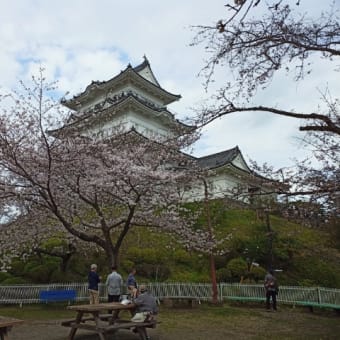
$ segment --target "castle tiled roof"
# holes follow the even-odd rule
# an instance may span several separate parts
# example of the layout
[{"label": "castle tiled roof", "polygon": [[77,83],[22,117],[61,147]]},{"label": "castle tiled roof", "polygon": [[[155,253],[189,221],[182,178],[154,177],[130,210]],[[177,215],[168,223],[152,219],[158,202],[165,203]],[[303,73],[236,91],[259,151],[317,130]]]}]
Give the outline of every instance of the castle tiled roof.
[{"label": "castle tiled roof", "polygon": [[213,169],[231,163],[240,153],[238,146],[234,147],[234,148],[217,153],[197,158],[197,161],[199,165],[203,168]]},{"label": "castle tiled roof", "polygon": [[144,57],[144,61],[139,65],[133,68],[135,72],[139,73],[140,72],[146,68],[149,67],[151,73],[153,78],[154,78],[155,83],[160,87],[161,87],[151,68],[151,65],[145,55]]},{"label": "castle tiled roof", "polygon": [[[126,68],[117,75],[110,79],[106,81],[93,81],[88,85],[84,91],[74,96],[70,99],[64,99],[61,103],[67,107],[71,109],[77,110],[79,108],[79,104],[94,91],[107,91],[110,87],[118,83],[125,77],[132,77],[137,80],[144,83],[151,89],[163,97],[166,105],[170,103],[181,98],[180,95],[173,94],[162,88],[159,84],[151,69],[149,62],[145,56],[143,61],[139,66],[133,67],[129,64]],[[150,81],[139,73],[147,67],[149,67],[150,72],[154,81]]]}]

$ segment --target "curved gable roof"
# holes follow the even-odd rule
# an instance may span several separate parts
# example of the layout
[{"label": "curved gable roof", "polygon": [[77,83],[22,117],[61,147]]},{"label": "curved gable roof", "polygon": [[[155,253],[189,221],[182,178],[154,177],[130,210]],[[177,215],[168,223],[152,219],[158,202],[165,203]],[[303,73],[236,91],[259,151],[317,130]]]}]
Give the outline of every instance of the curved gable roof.
[{"label": "curved gable roof", "polygon": [[63,100],[61,103],[67,107],[71,109],[77,110],[79,105],[82,101],[86,101],[91,95],[94,91],[105,92],[107,91],[116,84],[125,79],[130,77],[136,81],[142,83],[146,86],[150,88],[150,90],[154,92],[163,99],[164,103],[168,104],[181,98],[180,95],[173,94],[167,91],[160,86],[156,78],[153,73],[149,62],[145,56],[143,63],[133,68],[130,64],[122,71],[117,75],[107,81],[92,81],[86,88],[83,92],[77,95],[73,96],[73,98],[67,100]]},{"label": "curved gable roof", "polygon": [[238,146],[234,147],[234,148],[217,153],[201,157],[197,159],[198,164],[203,168],[212,169],[216,169],[224,166],[229,164],[246,171],[251,172],[250,168],[249,168],[244,159]]},{"label": "curved gable roof", "polygon": [[150,64],[148,60],[144,54],[144,62],[139,65],[133,68],[135,72],[136,72],[142,76],[144,78],[150,81],[156,85],[160,87],[161,87],[151,68]]}]

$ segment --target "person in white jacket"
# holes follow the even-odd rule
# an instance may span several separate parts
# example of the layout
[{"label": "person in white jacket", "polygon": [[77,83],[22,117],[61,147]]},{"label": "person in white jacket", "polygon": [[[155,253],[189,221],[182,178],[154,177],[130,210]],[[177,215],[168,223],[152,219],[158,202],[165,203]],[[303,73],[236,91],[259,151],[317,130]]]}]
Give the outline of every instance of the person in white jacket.
[{"label": "person in white jacket", "polygon": [[108,294],[108,302],[119,302],[122,291],[123,280],[122,279],[121,275],[117,272],[117,268],[116,266],[112,266],[112,273],[107,276],[106,283]]}]

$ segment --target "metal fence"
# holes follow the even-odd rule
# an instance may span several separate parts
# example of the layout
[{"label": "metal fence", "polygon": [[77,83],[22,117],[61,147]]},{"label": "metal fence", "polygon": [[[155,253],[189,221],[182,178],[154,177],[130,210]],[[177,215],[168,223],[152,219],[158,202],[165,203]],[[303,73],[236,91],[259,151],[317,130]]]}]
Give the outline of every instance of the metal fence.
[{"label": "metal fence", "polygon": [[[40,296],[40,291],[51,290],[67,290],[71,289],[77,292],[76,302],[87,301],[88,299],[87,283],[70,283],[66,284],[16,285],[9,286],[5,285],[0,286],[0,304],[21,304],[42,303]],[[326,307],[340,309],[340,289],[336,289],[317,287],[305,287],[281,286],[278,297],[278,302],[295,305],[302,305]],[[212,297],[212,288],[211,284],[201,283],[146,283],[148,289],[160,300],[167,299],[189,299],[203,301],[210,301]],[[237,284],[220,283],[218,286],[218,298],[221,302],[229,300],[250,301],[265,301],[265,291],[263,285]],[[102,284],[99,286],[100,301],[107,301],[107,293],[106,286]]]},{"label": "metal fence", "polygon": [[[340,309],[340,289],[335,289],[319,287],[307,287],[285,286],[280,286],[279,293],[277,297],[278,302],[295,305],[302,305],[326,307]],[[249,301],[265,301],[265,291],[262,285],[220,284],[220,299],[224,300],[228,299],[232,300]]]}]

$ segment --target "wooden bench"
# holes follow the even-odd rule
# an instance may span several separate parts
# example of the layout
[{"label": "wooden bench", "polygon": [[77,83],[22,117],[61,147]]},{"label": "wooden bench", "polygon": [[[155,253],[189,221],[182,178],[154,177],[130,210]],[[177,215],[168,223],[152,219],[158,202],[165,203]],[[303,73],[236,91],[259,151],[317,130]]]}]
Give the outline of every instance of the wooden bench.
[{"label": "wooden bench", "polygon": [[[68,340],[74,340],[78,329],[81,329],[91,331],[97,334],[101,340],[108,340],[109,333],[118,331],[120,329],[132,329],[134,332],[139,334],[140,340],[148,340],[147,332],[147,328],[154,328],[157,323],[156,319],[145,322],[132,322],[130,319],[124,320],[119,317],[119,313],[123,311],[129,311],[132,317],[136,308],[134,304],[125,305],[118,302],[110,302],[112,303],[88,304],[82,304],[70,306],[67,307],[68,310],[72,310],[76,312],[76,317],[71,320],[66,320],[62,322],[62,326],[70,327],[70,332],[68,336]],[[108,310],[110,313],[106,314]]]},{"label": "wooden bench", "polygon": [[[75,319],[71,319],[69,320],[65,320],[61,322],[61,325],[67,327],[69,327],[77,321]],[[92,316],[87,316],[89,317],[84,317],[81,319],[81,323],[84,323],[88,321],[94,321],[94,317]]]},{"label": "wooden bench", "polygon": [[74,301],[76,298],[77,293],[76,290],[72,289],[64,290],[58,289],[60,290],[44,290],[40,291],[39,295],[39,299],[43,302],[49,302]]},{"label": "wooden bench", "polygon": [[[108,321],[108,322],[113,319],[113,315],[111,314],[99,314],[98,316],[100,320],[104,321]],[[76,321],[75,319],[71,319],[69,320],[65,320],[61,322],[62,327],[63,326],[69,327],[73,324],[71,323],[75,323]],[[92,316],[88,316],[86,317],[82,317],[81,321],[79,322],[84,323],[88,321],[95,321],[95,318]]]},{"label": "wooden bench", "polygon": [[103,332],[104,334],[117,331],[120,329],[129,329],[136,333],[138,333],[141,340],[145,340],[149,339],[148,334],[147,336],[146,328],[155,328],[157,324],[156,320],[147,321],[143,322],[133,322],[129,320],[123,320],[117,319],[119,320],[115,320],[115,323],[111,325],[102,327],[97,327],[98,330]]},{"label": "wooden bench", "polygon": [[[139,334],[141,340],[145,340],[148,339],[147,334],[144,328],[155,328],[158,322],[159,321],[153,320],[142,322],[133,322],[129,320],[117,319],[114,322],[114,324],[96,325],[96,326],[85,323],[88,321],[95,321],[94,317],[90,316],[88,317],[84,317],[80,320],[81,325],[78,324],[77,328],[80,328],[90,330],[95,330],[100,333],[104,334],[117,331],[120,329],[130,329]],[[76,319],[69,320],[65,320],[61,322],[61,325],[67,327],[71,327],[77,323]],[[108,321],[113,315],[105,314],[100,314],[98,319]]]},{"label": "wooden bench", "polygon": [[[117,319],[114,324],[109,326],[105,326],[105,331],[108,331],[121,329],[125,329],[140,328],[140,327],[145,328],[155,328],[158,322],[155,320],[148,321],[142,322],[133,322],[129,320],[125,320]],[[99,329],[102,327],[98,327]]]},{"label": "wooden bench", "polygon": [[9,339],[8,333],[11,329],[13,326],[18,324],[23,323],[23,320],[16,319],[7,317],[4,317],[0,316],[0,338],[1,340],[5,340]]},{"label": "wooden bench", "polygon": [[[100,330],[107,331],[109,331],[117,329],[128,329],[137,327],[155,328],[158,322],[159,321],[154,320],[143,322],[133,322],[129,320],[125,320],[119,319],[114,321],[116,322],[115,323],[109,326],[97,326],[96,328]],[[61,322],[62,327],[63,326],[69,327],[73,324],[76,323],[76,319],[73,319],[69,320],[65,320]],[[82,318],[81,323],[85,323],[88,321],[94,321],[94,317],[88,316],[90,317],[86,317]],[[108,320],[108,316],[101,317],[99,314],[99,318],[102,320]]]}]

